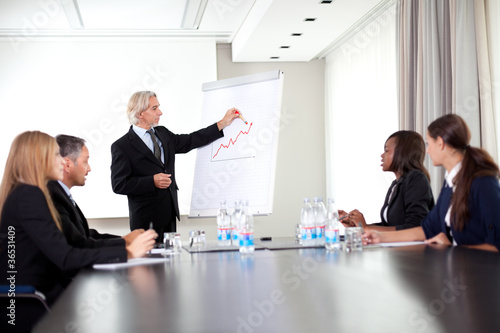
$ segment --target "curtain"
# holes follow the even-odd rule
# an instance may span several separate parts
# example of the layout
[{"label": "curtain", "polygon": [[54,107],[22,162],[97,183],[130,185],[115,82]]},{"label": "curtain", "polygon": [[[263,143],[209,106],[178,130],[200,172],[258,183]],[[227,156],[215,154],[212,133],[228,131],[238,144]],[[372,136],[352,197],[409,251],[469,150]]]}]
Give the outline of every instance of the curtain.
[{"label": "curtain", "polygon": [[326,59],[326,127],[327,195],[334,199],[338,208],[346,210],[359,209],[369,223],[380,222],[380,212],[387,189],[394,178],[392,173],[381,172],[380,162],[385,142],[390,134],[398,130],[396,75],[396,17],[395,2],[393,1],[362,27],[358,27],[336,47]]},{"label": "curtain", "polygon": [[[456,113],[463,117],[471,129],[471,145],[484,147],[496,160],[497,151],[495,123],[494,100],[492,90],[490,44],[488,25],[488,5],[486,0],[399,0],[397,8],[398,30],[398,92],[400,129],[414,130],[425,136],[427,126],[435,119],[447,113]],[[431,175],[431,183],[434,194],[438,194],[443,181],[444,169],[431,166],[431,161],[427,158],[426,165]]]},{"label": "curtain", "polygon": [[[490,29],[488,33],[488,20],[496,20],[498,23],[498,16],[494,17],[488,15],[488,3],[492,3],[493,1],[475,0],[474,5],[478,66],[480,112],[481,146],[493,155],[494,159],[498,162],[497,147],[497,139],[495,121],[494,106],[492,90],[492,71],[493,73],[492,62],[496,59],[498,62],[498,52],[495,59],[490,56],[490,49],[494,48],[493,44],[496,42],[498,48],[498,32]],[[492,32],[496,34],[496,39],[492,36]],[[498,10],[498,1],[494,1],[495,2]]]},{"label": "curtain", "polygon": [[[496,0],[489,0],[485,2],[486,4],[485,12],[486,14],[486,23],[488,47],[488,51],[490,63],[491,82],[490,93],[484,89],[480,96],[488,96],[489,93],[492,97],[493,111],[493,115],[495,118],[495,122],[491,122],[495,124],[496,132],[496,136],[498,139],[498,131],[500,128],[500,1]],[[500,155],[500,145],[497,143],[497,159]]]},{"label": "curtain", "polygon": [[[451,60],[451,40],[449,36],[450,19],[447,0],[441,1],[427,0],[399,1],[398,12],[398,44],[398,84],[400,129],[416,131],[425,137],[427,125],[433,120],[452,111]],[[439,192],[442,182],[444,173],[441,168],[434,168],[427,156],[425,163],[431,177],[431,185],[435,195]]]}]

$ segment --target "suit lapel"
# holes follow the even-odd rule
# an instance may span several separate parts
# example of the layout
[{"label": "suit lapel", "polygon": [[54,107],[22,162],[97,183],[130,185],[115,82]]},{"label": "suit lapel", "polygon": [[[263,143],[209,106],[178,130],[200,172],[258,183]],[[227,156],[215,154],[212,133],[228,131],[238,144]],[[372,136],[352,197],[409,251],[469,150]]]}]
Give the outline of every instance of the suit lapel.
[{"label": "suit lapel", "polygon": [[[391,184],[386,195],[386,196],[383,207],[385,207],[389,206],[390,202],[393,200],[394,196],[391,197],[391,193],[392,193],[394,188],[397,184],[397,182],[395,179]],[[391,200],[388,199],[390,198]]]},{"label": "suit lapel", "polygon": [[87,222],[82,213],[75,202],[75,206],[68,195],[61,185],[57,182],[55,183],[57,187],[61,197],[64,198],[65,204],[68,207],[73,210],[73,215],[74,215],[76,219],[75,223],[79,223],[79,224],[83,229],[88,238],[89,234],[89,230]]},{"label": "suit lapel", "polygon": [[380,215],[382,221],[387,223],[385,216],[385,211],[387,208],[387,215],[391,205],[394,201],[394,200],[397,195],[397,191],[399,191],[400,180],[394,180],[389,188],[385,198],[384,203],[382,207]]},{"label": "suit lapel", "polygon": [[398,180],[397,180],[394,186],[394,187],[391,192],[392,192],[392,194],[388,202],[388,207],[392,206],[391,205],[394,201],[397,196],[397,192],[398,194],[400,184],[403,182],[404,177],[402,177]]},{"label": "suit lapel", "polygon": [[167,165],[168,165],[168,153],[169,149],[168,145],[169,141],[168,137],[166,136],[164,132],[159,129],[155,131],[157,137],[161,142],[163,147],[164,159],[164,164]]},{"label": "suit lapel", "polygon": [[132,126],[131,126],[129,130],[129,138],[133,147],[143,155],[155,163],[163,168],[163,166],[161,162],[155,157],[153,152],[149,149],[140,137],[133,131]]},{"label": "suit lapel", "polygon": [[74,207],[78,215],[78,216],[88,238],[89,236],[90,238],[90,232],[87,220],[86,219],[76,202]]}]

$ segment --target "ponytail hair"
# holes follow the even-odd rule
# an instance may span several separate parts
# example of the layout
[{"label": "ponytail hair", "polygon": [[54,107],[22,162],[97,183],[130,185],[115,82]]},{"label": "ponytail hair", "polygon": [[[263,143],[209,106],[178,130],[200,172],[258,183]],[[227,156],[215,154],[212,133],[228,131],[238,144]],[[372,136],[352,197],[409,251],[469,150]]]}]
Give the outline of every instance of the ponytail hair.
[{"label": "ponytail hair", "polygon": [[453,114],[448,114],[437,119],[428,126],[428,135],[434,139],[441,137],[444,143],[458,151],[462,152],[464,157],[462,161],[461,169],[453,180],[455,188],[451,201],[451,222],[456,230],[462,231],[470,218],[469,202],[469,194],[473,180],[478,177],[489,176],[498,178],[500,174],[498,166],[490,155],[483,149],[470,146],[470,131],[466,123],[460,116]]}]

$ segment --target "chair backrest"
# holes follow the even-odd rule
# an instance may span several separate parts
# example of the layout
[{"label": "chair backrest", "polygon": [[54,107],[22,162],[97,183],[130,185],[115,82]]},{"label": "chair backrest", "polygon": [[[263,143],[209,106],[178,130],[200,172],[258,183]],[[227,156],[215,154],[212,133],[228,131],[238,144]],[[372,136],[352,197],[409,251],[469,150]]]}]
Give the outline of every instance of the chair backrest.
[{"label": "chair backrest", "polygon": [[14,289],[7,285],[0,285],[0,307],[2,310],[0,315],[4,319],[0,321],[0,332],[27,332],[31,331],[32,327],[37,323],[40,318],[50,311],[50,309],[46,301],[46,297],[32,286],[22,285],[16,285]]}]

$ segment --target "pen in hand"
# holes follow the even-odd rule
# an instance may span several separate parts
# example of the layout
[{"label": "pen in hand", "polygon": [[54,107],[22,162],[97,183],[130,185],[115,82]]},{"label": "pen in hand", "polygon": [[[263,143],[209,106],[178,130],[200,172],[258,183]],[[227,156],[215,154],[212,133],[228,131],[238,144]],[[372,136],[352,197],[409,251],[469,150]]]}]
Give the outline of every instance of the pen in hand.
[{"label": "pen in hand", "polygon": [[[150,222],[149,226],[149,230],[153,229],[153,222]],[[148,254],[151,254],[152,252],[152,250],[148,251]]]}]

